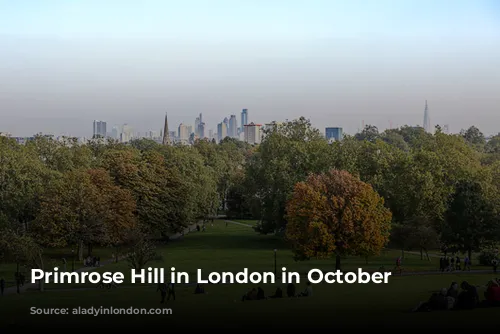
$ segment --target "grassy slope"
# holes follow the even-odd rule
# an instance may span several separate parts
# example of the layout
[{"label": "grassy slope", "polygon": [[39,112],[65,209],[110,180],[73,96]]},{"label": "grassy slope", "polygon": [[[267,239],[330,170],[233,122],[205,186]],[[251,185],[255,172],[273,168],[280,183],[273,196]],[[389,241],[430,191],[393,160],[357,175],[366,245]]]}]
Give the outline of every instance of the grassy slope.
[{"label": "grassy slope", "polygon": [[[458,281],[467,280],[478,285],[484,284],[492,275],[486,275],[457,273],[445,275],[424,276],[392,277],[388,285],[358,285],[322,284],[314,286],[314,297],[306,298],[241,302],[241,297],[252,285],[207,285],[207,295],[193,295],[193,286],[177,286],[177,301],[167,303],[165,307],[172,307],[173,315],[168,318],[169,324],[177,324],[182,322],[183,326],[191,327],[216,325],[220,328],[243,323],[251,319],[251,323],[268,320],[283,326],[298,326],[304,324],[331,324],[355,326],[364,326],[369,323],[376,325],[388,324],[415,327],[441,324],[445,327],[455,324],[478,326],[476,320],[482,324],[486,323],[498,309],[467,311],[467,316],[475,321],[463,322],[463,312],[442,312],[415,314],[406,312],[419,301],[427,299],[431,292],[450,285],[451,280]],[[292,256],[279,239],[272,236],[259,236],[247,227],[232,225],[227,226],[222,222],[216,222],[215,227],[208,227],[206,231],[189,234],[183,240],[174,242],[160,250],[163,259],[149,264],[154,267],[168,267],[175,266],[177,270],[193,273],[198,267],[205,271],[238,271],[245,267],[253,271],[274,271],[273,249],[278,248],[278,268],[285,265],[289,271],[305,272],[313,268],[332,270],[335,264],[332,260],[300,262],[294,262]],[[0,324],[13,323],[48,323],[53,320],[60,324],[89,325],[105,322],[112,324],[138,324],[137,320],[151,324],[163,323],[168,316],[88,316],[40,317],[28,316],[29,307],[93,307],[107,306],[127,308],[131,306],[148,308],[160,306],[155,286],[130,285],[110,290],[101,290],[93,288],[67,291],[70,285],[49,284],[48,288],[55,289],[42,294],[37,292],[6,296],[0,299]],[[365,265],[364,259],[351,258],[344,261],[346,270],[361,267],[365,269],[377,268],[381,265],[391,267],[398,252],[390,251],[386,255],[375,258]],[[415,255],[406,259],[405,265],[413,270],[434,269],[437,263],[435,258],[431,264]],[[121,271],[128,273],[129,269],[124,261],[98,269],[101,271]],[[276,285],[262,285],[268,295],[274,291]],[[303,289],[305,282],[300,282],[298,289]],[[186,323],[189,317],[197,320]],[[72,287],[85,288],[85,284]]]}]

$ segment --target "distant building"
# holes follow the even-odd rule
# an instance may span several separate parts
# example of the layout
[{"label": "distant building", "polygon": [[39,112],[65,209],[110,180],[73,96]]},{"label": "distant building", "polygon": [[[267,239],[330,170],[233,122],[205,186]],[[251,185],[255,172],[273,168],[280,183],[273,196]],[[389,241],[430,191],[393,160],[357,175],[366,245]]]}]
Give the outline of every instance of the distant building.
[{"label": "distant building", "polygon": [[340,127],[328,127],[326,128],[325,129],[325,135],[327,140],[332,141],[330,140],[337,141],[341,141],[343,137],[343,129]]},{"label": "distant building", "polygon": [[[205,134],[205,124],[204,122],[200,122],[198,126],[198,136],[201,140],[202,139],[206,137]],[[201,117],[201,114],[200,115]]]},{"label": "distant building", "polygon": [[260,124],[256,124],[252,123],[245,125],[244,126],[244,141],[252,145],[261,143],[261,130],[260,132],[262,125]]},{"label": "distant building", "polygon": [[200,117],[198,117],[195,119],[194,132],[197,137],[199,134],[199,127],[201,122]]},{"label": "distant building", "polygon": [[122,126],[122,130],[120,136],[120,142],[125,143],[126,143],[132,140],[133,138],[133,128],[127,124],[125,124]]},{"label": "distant building", "polygon": [[111,133],[111,137],[114,139],[118,140],[120,136],[120,132],[117,126],[113,126]]},{"label": "distant building", "polygon": [[241,116],[241,126],[240,131],[243,132],[244,132],[244,126],[248,124],[248,109],[242,109]]},{"label": "distant building", "polygon": [[237,138],[238,136],[238,129],[236,115],[231,115],[229,121],[228,136],[232,138]]},{"label": "distant building", "polygon": [[228,119],[226,118],[225,117],[224,121],[218,124],[218,131],[217,129],[218,136],[218,140],[219,142],[228,136]]},{"label": "distant building", "polygon": [[94,120],[93,123],[93,138],[105,138],[107,134],[106,127],[107,125],[105,121]]},{"label": "distant building", "polygon": [[432,131],[428,105],[427,100],[425,101],[424,116],[423,127],[425,131],[426,132],[431,133]]},{"label": "distant building", "polygon": [[180,142],[183,143],[187,144],[189,140],[189,137],[191,133],[189,131],[189,127],[181,123],[178,128],[178,137]]},{"label": "distant building", "polygon": [[15,140],[16,140],[17,143],[21,145],[25,144],[29,141],[31,141],[35,139],[34,137],[10,137],[13,138]]}]

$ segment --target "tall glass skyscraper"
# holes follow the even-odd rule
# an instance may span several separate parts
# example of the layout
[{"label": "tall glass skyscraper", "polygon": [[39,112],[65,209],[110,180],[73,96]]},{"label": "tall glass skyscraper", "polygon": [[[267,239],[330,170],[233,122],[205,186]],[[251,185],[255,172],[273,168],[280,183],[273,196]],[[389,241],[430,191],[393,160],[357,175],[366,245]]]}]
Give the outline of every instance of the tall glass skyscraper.
[{"label": "tall glass skyscraper", "polygon": [[241,116],[241,130],[243,133],[244,129],[244,126],[248,124],[248,109],[242,109]]},{"label": "tall glass skyscraper", "polygon": [[237,138],[238,136],[238,129],[236,115],[231,115],[229,121],[228,136],[232,138]]},{"label": "tall glass skyscraper", "polygon": [[93,137],[96,138],[103,138],[107,136],[107,128],[106,130],[107,123],[104,121],[94,120],[93,123]]}]

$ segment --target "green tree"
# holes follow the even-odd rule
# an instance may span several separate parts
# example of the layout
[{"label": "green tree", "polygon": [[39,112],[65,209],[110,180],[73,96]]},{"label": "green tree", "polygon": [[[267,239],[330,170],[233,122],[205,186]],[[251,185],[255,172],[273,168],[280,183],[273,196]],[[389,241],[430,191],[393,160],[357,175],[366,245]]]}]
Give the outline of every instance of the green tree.
[{"label": "green tree", "polygon": [[309,121],[304,118],[277,125],[265,131],[263,140],[247,164],[246,175],[250,201],[254,207],[252,211],[258,213],[261,223],[255,228],[258,232],[266,234],[286,226],[285,212],[286,202],[296,183],[304,180],[309,173],[326,171],[331,167],[333,158],[330,154],[331,150],[324,136],[320,134],[318,130],[312,127]]},{"label": "green tree", "polygon": [[472,252],[480,249],[482,244],[493,241],[498,241],[498,229],[497,225],[498,215],[492,203],[487,196],[484,187],[476,181],[471,180],[469,181],[462,181],[456,185],[446,216],[445,226],[443,230],[443,240],[449,245],[457,247],[460,251],[467,252],[470,259]]}]

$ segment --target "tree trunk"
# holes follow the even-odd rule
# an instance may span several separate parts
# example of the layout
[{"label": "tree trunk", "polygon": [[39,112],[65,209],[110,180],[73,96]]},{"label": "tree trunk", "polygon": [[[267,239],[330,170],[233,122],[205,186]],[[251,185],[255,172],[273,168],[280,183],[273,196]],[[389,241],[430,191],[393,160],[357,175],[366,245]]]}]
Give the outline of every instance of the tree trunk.
[{"label": "tree trunk", "polygon": [[93,256],[92,255],[92,245],[90,242],[87,246],[87,252],[89,257]]},{"label": "tree trunk", "polygon": [[[44,263],[42,253],[39,253],[38,256],[39,265],[39,269],[44,270]],[[38,283],[39,283],[39,290],[40,292],[44,292],[44,279],[40,279]]]},{"label": "tree trunk", "polygon": [[429,253],[428,255],[428,251],[425,247],[424,250],[426,257],[428,261],[432,261],[430,259]]},{"label": "tree trunk", "polygon": [[336,270],[341,271],[341,257],[339,253],[337,253],[336,258]]},{"label": "tree trunk", "polygon": [[83,261],[83,240],[79,240],[78,243],[78,261]]},{"label": "tree trunk", "polygon": [[405,254],[404,249],[403,247],[401,251],[402,253],[401,252],[402,256],[401,256],[403,260],[405,258]]},{"label": "tree trunk", "polygon": [[420,248],[420,252],[421,260],[423,260],[423,250],[421,246]]}]

